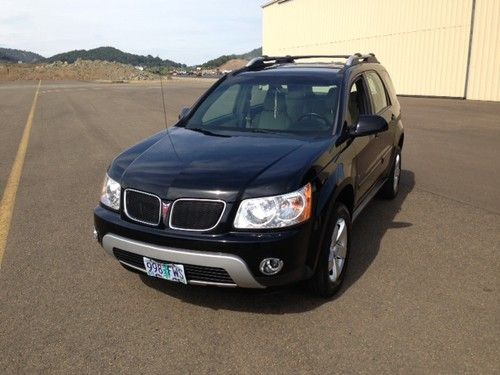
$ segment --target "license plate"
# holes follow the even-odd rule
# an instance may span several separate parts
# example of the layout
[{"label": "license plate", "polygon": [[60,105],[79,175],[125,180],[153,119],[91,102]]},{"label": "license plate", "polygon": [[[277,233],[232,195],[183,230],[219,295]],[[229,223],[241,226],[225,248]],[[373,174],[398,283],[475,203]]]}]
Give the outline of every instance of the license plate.
[{"label": "license plate", "polygon": [[187,280],[185,275],[184,266],[180,264],[161,263],[143,256],[144,265],[148,275],[151,276],[185,284],[187,284]]}]

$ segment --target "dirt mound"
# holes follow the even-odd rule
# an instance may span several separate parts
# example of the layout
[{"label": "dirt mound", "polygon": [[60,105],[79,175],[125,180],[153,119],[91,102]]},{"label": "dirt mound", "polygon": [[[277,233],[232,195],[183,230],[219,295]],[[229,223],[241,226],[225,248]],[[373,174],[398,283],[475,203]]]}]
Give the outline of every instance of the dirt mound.
[{"label": "dirt mound", "polygon": [[133,66],[114,62],[102,61],[78,60],[71,64],[60,62],[56,62],[49,64],[6,64],[0,65],[0,80],[101,80],[122,81],[143,80],[158,79],[157,75],[134,68]]},{"label": "dirt mound", "polygon": [[239,69],[245,66],[248,62],[247,60],[243,59],[232,59],[221,65],[218,69],[221,71],[230,71]]}]

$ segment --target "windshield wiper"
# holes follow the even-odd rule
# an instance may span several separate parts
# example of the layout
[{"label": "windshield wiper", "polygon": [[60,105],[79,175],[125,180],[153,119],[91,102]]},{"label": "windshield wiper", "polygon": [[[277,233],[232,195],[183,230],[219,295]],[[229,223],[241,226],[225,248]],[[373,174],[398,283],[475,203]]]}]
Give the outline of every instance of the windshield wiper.
[{"label": "windshield wiper", "polygon": [[186,129],[202,133],[202,134],[214,136],[219,137],[229,138],[231,136],[213,132],[202,128],[194,127],[187,127],[184,129]]},{"label": "windshield wiper", "polygon": [[270,129],[255,128],[251,128],[250,131],[251,132],[256,133],[260,133],[277,134],[282,134],[282,132],[270,130]]},{"label": "windshield wiper", "polygon": [[186,127],[186,129],[199,132],[207,135],[211,135],[220,136],[220,134],[215,133],[208,130],[202,128],[192,127]]}]

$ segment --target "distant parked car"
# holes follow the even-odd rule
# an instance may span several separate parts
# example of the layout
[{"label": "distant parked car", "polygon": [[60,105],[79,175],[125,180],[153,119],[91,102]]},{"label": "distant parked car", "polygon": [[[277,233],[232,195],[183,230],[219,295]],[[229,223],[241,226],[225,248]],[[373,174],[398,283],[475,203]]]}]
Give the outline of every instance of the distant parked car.
[{"label": "distant parked car", "polygon": [[[401,151],[404,139],[400,105],[388,74],[373,54],[349,56],[262,57],[254,59],[244,68],[224,76],[205,93],[192,108],[183,110],[177,125],[145,140],[125,151],[112,162],[106,174],[99,205],[95,210],[95,235],[106,251],[129,270],[185,284],[262,288],[305,280],[316,295],[332,296],[342,285],[350,258],[352,222],[376,194],[391,199],[398,194],[401,169]],[[343,63],[297,63],[309,57],[342,58]]]}]

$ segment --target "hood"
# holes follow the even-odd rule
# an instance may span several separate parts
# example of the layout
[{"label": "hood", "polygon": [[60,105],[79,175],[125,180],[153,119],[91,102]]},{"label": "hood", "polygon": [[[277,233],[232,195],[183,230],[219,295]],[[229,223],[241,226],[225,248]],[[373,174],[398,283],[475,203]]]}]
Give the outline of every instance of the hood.
[{"label": "hood", "polygon": [[[183,197],[202,198],[216,198],[231,202],[245,194],[245,190],[255,191],[254,195],[259,196],[259,189],[254,185],[260,181],[259,177],[265,173],[266,179],[265,195],[280,194],[291,190],[300,183],[311,162],[324,146],[325,141],[321,142],[269,135],[264,136],[251,134],[247,135],[240,133],[229,136],[209,134],[182,128],[173,128],[169,131],[170,136],[166,133],[141,153],[131,156],[125,152],[113,162],[118,166],[123,167],[121,160],[129,160],[129,165],[122,169],[121,183],[124,188],[132,188],[156,194],[163,199],[172,200]],[[276,173],[273,173],[273,166],[277,166]]]}]

